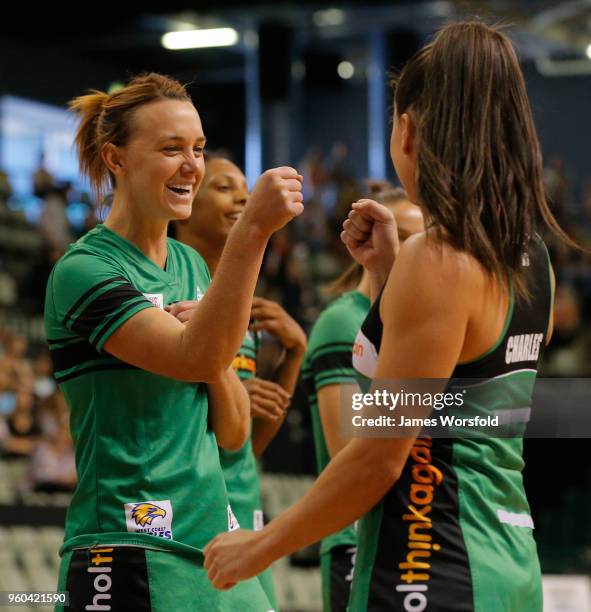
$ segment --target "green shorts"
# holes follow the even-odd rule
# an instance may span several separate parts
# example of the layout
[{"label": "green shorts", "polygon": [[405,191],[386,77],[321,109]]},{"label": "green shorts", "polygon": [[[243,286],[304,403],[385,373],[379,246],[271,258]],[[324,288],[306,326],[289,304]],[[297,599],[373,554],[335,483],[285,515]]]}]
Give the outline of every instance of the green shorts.
[{"label": "green shorts", "polygon": [[69,592],[69,606],[57,606],[55,611],[97,611],[108,610],[112,612],[172,612],[178,610],[185,612],[234,612],[238,610],[250,612],[267,612],[273,610],[259,580],[255,578],[240,583],[228,591],[220,591],[213,588],[208,580],[206,571],[191,558],[163,551],[131,546],[98,546],[92,549],[79,549],[63,554],[60,570],[58,590]]}]

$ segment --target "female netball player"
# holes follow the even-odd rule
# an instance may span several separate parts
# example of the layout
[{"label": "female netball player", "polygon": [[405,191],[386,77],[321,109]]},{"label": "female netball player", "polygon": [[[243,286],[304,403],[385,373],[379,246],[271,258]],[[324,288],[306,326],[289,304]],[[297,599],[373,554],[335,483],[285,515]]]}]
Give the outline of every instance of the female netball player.
[{"label": "female netball player", "polygon": [[[304,362],[302,377],[311,412],[318,473],[322,472],[330,460],[344,447],[348,440],[342,436],[340,425],[341,393],[345,393],[344,384],[351,388],[350,393],[368,390],[369,380],[355,372],[352,361],[356,336],[370,308],[370,287],[368,274],[359,263],[355,262],[330,286],[331,292],[339,296],[321,314],[311,330],[309,347]],[[356,537],[354,527],[350,525],[344,529],[323,539],[321,546],[321,557],[323,608],[326,612],[346,611],[353,576],[356,551]],[[423,218],[419,207],[409,202],[404,190],[394,188],[382,182],[370,191],[371,196],[388,206],[396,220],[400,244],[409,236],[424,230]]]},{"label": "female netball player", "polygon": [[[545,203],[541,180],[541,155],[519,63],[511,43],[503,33],[477,22],[448,25],[405,66],[396,85],[391,152],[396,171],[411,200],[420,204],[427,220],[427,232],[410,238],[396,253],[393,218],[384,207],[368,201],[355,204],[342,236],[354,257],[367,268],[373,297],[387,277],[372,335],[378,353],[376,379],[441,379],[478,377],[489,381],[468,393],[465,409],[474,414],[499,414],[505,421],[526,420],[541,347],[551,336],[551,269],[545,248],[534,232],[537,218],[567,241]],[[345,527],[361,516],[355,572],[349,610],[538,611],[542,610],[540,570],[521,473],[523,467],[521,438],[442,439],[418,438],[414,435],[406,438],[355,438],[333,459],[304,498],[258,533],[238,532],[219,536],[205,548],[208,575],[217,588],[226,588],[264,568],[275,559]]]},{"label": "female netball player", "polygon": [[[263,528],[259,478],[255,457],[262,453],[281,426],[298,377],[307,342],[304,331],[279,305],[271,301],[255,297],[253,301],[252,318],[256,321],[244,338],[243,343],[233,363],[233,367],[248,391],[251,405],[252,427],[251,439],[238,450],[233,451],[220,448],[220,457],[231,507],[241,527],[255,530]],[[243,172],[233,163],[225,158],[207,157],[205,161],[205,175],[194,201],[190,218],[175,223],[177,237],[179,241],[192,247],[203,256],[213,277],[214,276],[231,230],[243,213],[248,197],[248,186]],[[257,377],[256,367],[259,338],[257,331],[263,329],[272,332],[282,344],[285,355],[274,376],[275,381],[267,381]],[[181,302],[170,306],[169,311],[181,320],[188,320],[196,302]],[[271,602],[276,607],[276,599],[269,569],[258,577]]]},{"label": "female netball player", "polygon": [[[239,449],[249,434],[249,397],[230,367],[248,326],[251,300],[265,246],[271,234],[302,211],[301,179],[294,169],[278,168],[264,174],[253,189],[247,209],[234,226],[211,285],[205,261],[190,248],[166,237],[168,221],[187,218],[204,172],[203,153],[205,139],[198,114],[182,84],[153,73],[133,79],[128,86],[112,94],[93,92],[75,99],[70,106],[82,117],[76,139],[81,166],[100,196],[110,180],[114,195],[108,219],[69,248],[52,272],[47,289],[45,323],[57,380],[69,405],[79,481],[68,514],[58,588],[70,591],[69,609],[154,610],[270,610],[270,605],[258,581],[251,581],[233,598],[214,593],[200,564],[202,547],[217,533],[235,527],[216,448]],[[185,326],[163,309],[168,304],[204,295]]]}]

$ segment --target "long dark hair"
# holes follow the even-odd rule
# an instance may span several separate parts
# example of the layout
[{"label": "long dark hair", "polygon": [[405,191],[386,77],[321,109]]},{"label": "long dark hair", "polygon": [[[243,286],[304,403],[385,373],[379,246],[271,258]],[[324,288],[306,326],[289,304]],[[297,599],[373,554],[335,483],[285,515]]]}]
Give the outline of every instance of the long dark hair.
[{"label": "long dark hair", "polygon": [[439,238],[475,257],[487,272],[507,285],[513,278],[517,295],[524,298],[529,296],[521,266],[522,254],[535,230],[536,219],[540,218],[551,231],[572,246],[576,246],[561,229],[548,207],[542,184],[542,157],[519,61],[511,42],[499,29],[474,21],[448,25],[439,32],[433,41],[418,52],[394,80],[396,114],[410,112],[417,126],[418,151],[417,195],[428,225],[433,225]]}]

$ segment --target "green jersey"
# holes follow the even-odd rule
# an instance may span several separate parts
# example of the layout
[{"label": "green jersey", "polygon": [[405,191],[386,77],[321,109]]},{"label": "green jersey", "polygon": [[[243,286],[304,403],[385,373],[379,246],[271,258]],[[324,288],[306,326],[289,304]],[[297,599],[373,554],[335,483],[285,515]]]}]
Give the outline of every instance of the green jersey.
[{"label": "green jersey", "polygon": [[203,259],[192,249],[169,238],[167,245],[168,255],[165,269],[159,268],[134,245],[103,225],[99,225],[70,247],[54,268],[48,283],[45,310],[45,325],[56,377],[69,406],[71,430],[75,446],[78,482],[67,516],[65,540],[61,553],[77,548],[102,544],[126,544],[197,554],[217,534],[236,526],[229,504],[214,433],[208,427],[208,407],[205,384],[183,382],[148,372],[121,361],[104,351],[105,342],[124,322],[143,309],[164,306],[178,301],[200,299],[210,282],[209,272]]},{"label": "green jersey", "polygon": [[[239,451],[228,451],[220,448],[219,453],[231,507],[241,528],[253,530],[259,530],[264,527],[263,512],[261,508],[260,479],[250,437]],[[258,334],[249,330],[246,334],[241,347],[233,362],[232,366],[241,380],[247,380],[256,376],[256,363],[260,342]],[[271,567],[258,575],[258,579],[265,593],[275,609],[279,609],[273,583]]]},{"label": "green jersey", "polygon": [[[522,257],[522,269],[530,290],[530,301],[518,300],[512,291],[504,328],[495,345],[474,361],[457,364],[450,378],[449,391],[465,392],[461,417],[498,418],[498,434],[447,438],[422,435],[415,440],[399,479],[377,504],[359,521],[357,558],[349,606],[351,612],[370,610],[453,610],[459,612],[484,612],[497,611],[542,612],[542,581],[533,532],[534,525],[523,483],[522,437],[532,410],[533,393],[540,353],[546,341],[552,301],[550,266],[547,250],[540,238],[535,235]],[[354,363],[368,374],[373,370],[381,347],[383,330],[377,299],[362,326],[356,342],[359,346]]]},{"label": "green jersey", "polygon": [[[366,390],[370,381],[357,372],[352,366],[352,353],[356,335],[370,308],[370,300],[358,291],[353,291],[344,294],[328,306],[318,319],[312,329],[302,371],[302,378],[311,412],[318,473],[322,472],[330,460],[318,407],[318,391],[325,386],[335,384],[356,383]],[[321,545],[321,554],[330,551],[333,547],[341,545],[356,545],[355,527],[351,526],[324,539]]]},{"label": "green jersey", "polygon": [[[262,528],[262,515],[260,495],[260,485],[258,471],[250,437],[239,451],[229,451],[219,448],[220,458],[231,506],[240,526],[245,529],[258,530]],[[245,336],[240,350],[234,360],[232,365],[241,380],[246,380],[252,378],[256,375],[256,358],[259,344],[258,335],[249,330]]]}]

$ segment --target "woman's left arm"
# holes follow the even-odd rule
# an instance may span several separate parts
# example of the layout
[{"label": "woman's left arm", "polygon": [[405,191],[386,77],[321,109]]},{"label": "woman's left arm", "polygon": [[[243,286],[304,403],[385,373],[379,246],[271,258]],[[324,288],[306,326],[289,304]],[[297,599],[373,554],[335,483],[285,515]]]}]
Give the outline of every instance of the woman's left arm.
[{"label": "woman's left arm", "polygon": [[[399,478],[417,434],[418,430],[404,438],[355,438],[334,457],[304,497],[258,532],[239,531],[219,535],[205,547],[205,564],[210,579],[216,588],[225,589],[240,581],[256,575],[275,560],[347,526],[366,513],[380,500]],[[471,286],[462,280],[462,264],[451,249],[427,243],[424,233],[408,239],[400,251],[390,274],[382,300],[383,337],[375,378],[385,380],[428,378],[447,379],[451,374],[462,350],[467,323]]]},{"label": "woman's left arm", "polygon": [[209,418],[211,426],[216,435],[218,446],[226,450],[235,451],[241,448],[247,440],[250,433],[250,402],[248,394],[231,366],[218,382],[207,384]]}]

